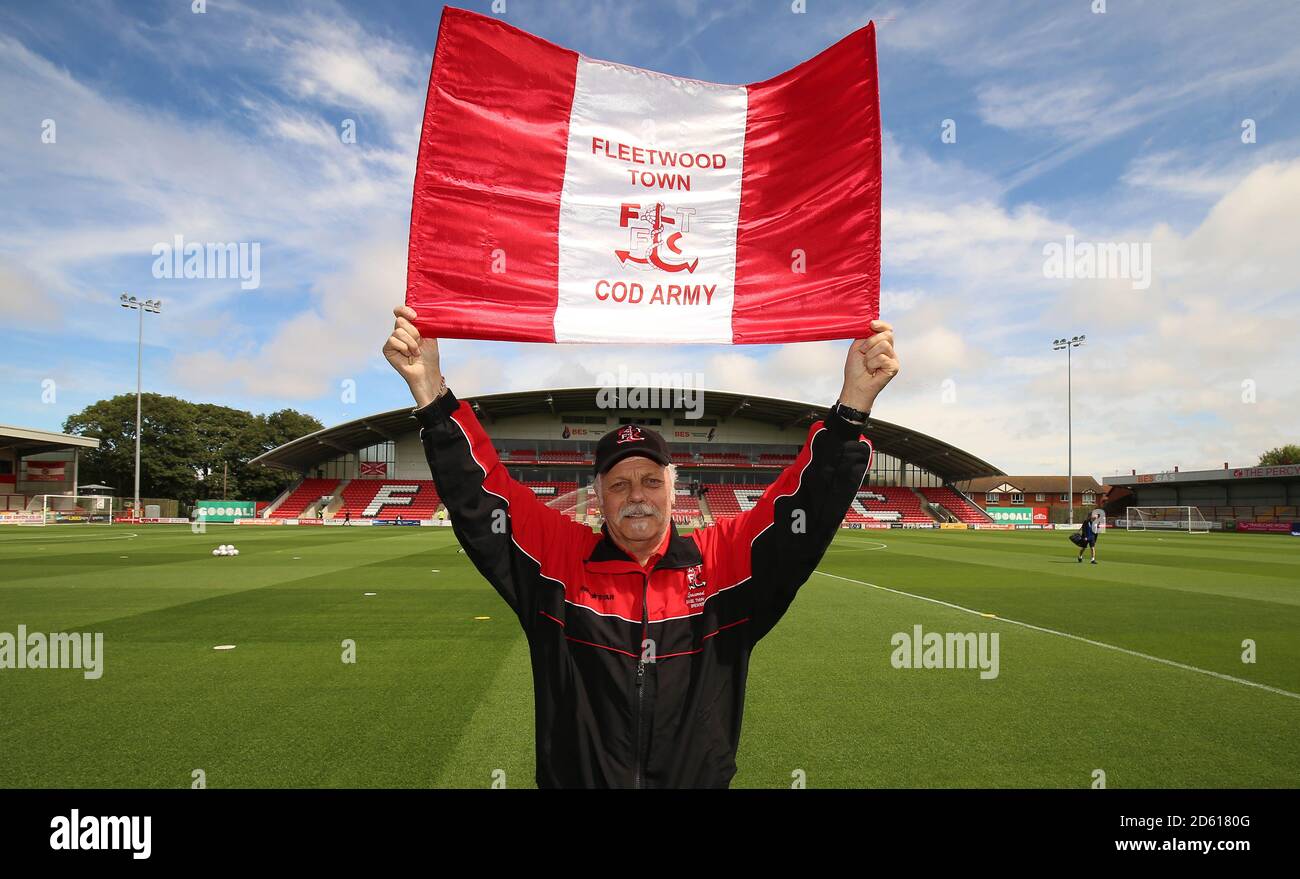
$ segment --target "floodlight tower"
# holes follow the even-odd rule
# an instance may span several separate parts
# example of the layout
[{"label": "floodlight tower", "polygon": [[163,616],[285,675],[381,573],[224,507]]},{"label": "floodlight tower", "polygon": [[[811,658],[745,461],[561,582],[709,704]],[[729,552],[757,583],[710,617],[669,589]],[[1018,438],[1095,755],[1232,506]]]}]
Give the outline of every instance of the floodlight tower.
[{"label": "floodlight tower", "polygon": [[134,511],[136,519],[142,518],[140,508],[140,471],[141,449],[141,409],[143,317],[146,312],[158,314],[161,310],[162,299],[140,300],[123,292],[120,298],[121,307],[137,310],[139,315],[138,327],[137,374],[137,407],[135,437]]},{"label": "floodlight tower", "polygon": [[1058,351],[1063,349],[1067,351],[1067,440],[1068,492],[1069,524],[1073,525],[1073,512],[1074,504],[1073,500],[1072,457],[1072,364],[1071,349],[1084,345],[1086,335],[1077,335],[1068,339],[1062,338],[1055,339],[1052,344],[1052,349]]}]

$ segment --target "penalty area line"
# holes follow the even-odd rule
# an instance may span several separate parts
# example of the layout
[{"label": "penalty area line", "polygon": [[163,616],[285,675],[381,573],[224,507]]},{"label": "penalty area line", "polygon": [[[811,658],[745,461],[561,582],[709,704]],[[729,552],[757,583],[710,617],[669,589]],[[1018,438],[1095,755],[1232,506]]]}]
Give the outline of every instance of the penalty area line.
[{"label": "penalty area line", "polygon": [[[1300,699],[1300,694],[1249,680],[1209,670],[1068,633],[992,614],[999,621],[1023,627],[1032,630],[1065,638],[1184,670],[1259,689],[1294,699]],[[991,615],[952,603],[818,570],[814,570],[817,574],[928,602],[966,613],[987,617]]]}]

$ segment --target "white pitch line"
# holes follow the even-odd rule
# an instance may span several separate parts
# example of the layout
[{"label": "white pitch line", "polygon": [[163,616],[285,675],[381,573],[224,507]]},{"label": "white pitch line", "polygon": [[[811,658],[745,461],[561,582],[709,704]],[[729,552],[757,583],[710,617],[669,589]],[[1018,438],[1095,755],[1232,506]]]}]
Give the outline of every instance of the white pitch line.
[{"label": "white pitch line", "polygon": [[[1263,690],[1294,699],[1300,699],[1300,694],[1241,678],[1205,669],[1075,635],[995,615],[997,620],[1040,632],[1051,634],[1181,669]],[[864,581],[816,570],[815,573],[907,597],[921,600],[964,612],[985,617],[991,615],[951,603],[882,586]]]},{"label": "white pitch line", "polygon": [[0,541],[0,545],[7,543],[39,542],[43,540],[49,542],[80,542],[133,539],[138,537],[138,533],[129,533],[124,535],[104,536],[95,536],[75,535],[55,537],[46,535],[34,536],[18,536],[6,535],[6,540]]},{"label": "white pitch line", "polygon": [[868,546],[844,548],[833,548],[826,550],[826,554],[837,553],[872,551],[882,550],[888,548],[886,543],[875,541],[864,541],[873,545]]}]

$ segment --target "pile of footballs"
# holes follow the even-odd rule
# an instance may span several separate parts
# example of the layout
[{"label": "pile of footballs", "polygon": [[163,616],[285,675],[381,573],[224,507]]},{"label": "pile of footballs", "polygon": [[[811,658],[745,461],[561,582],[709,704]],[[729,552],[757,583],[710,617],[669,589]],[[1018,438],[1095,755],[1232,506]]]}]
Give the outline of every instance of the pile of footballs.
[{"label": "pile of footballs", "polygon": [[239,556],[239,550],[232,545],[228,544],[222,544],[212,551],[212,556]]}]

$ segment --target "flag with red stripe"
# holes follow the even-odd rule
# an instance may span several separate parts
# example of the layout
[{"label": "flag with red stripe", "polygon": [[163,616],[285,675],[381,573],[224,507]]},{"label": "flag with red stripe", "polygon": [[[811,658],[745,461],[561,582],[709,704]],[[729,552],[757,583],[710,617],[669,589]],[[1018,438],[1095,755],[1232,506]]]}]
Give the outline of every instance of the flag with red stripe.
[{"label": "flag with red stripe", "polygon": [[66,462],[60,461],[39,461],[27,460],[26,465],[26,480],[31,481],[65,481]]},{"label": "flag with red stripe", "polygon": [[773,343],[865,337],[878,313],[880,254],[880,131],[874,29],[870,23],[803,64],[762,83],[727,86],[673,76],[582,56],[487,16],[447,7],[443,12],[429,86],[414,188],[409,246],[407,303],[418,312],[417,328],[428,336],[539,342]]}]

